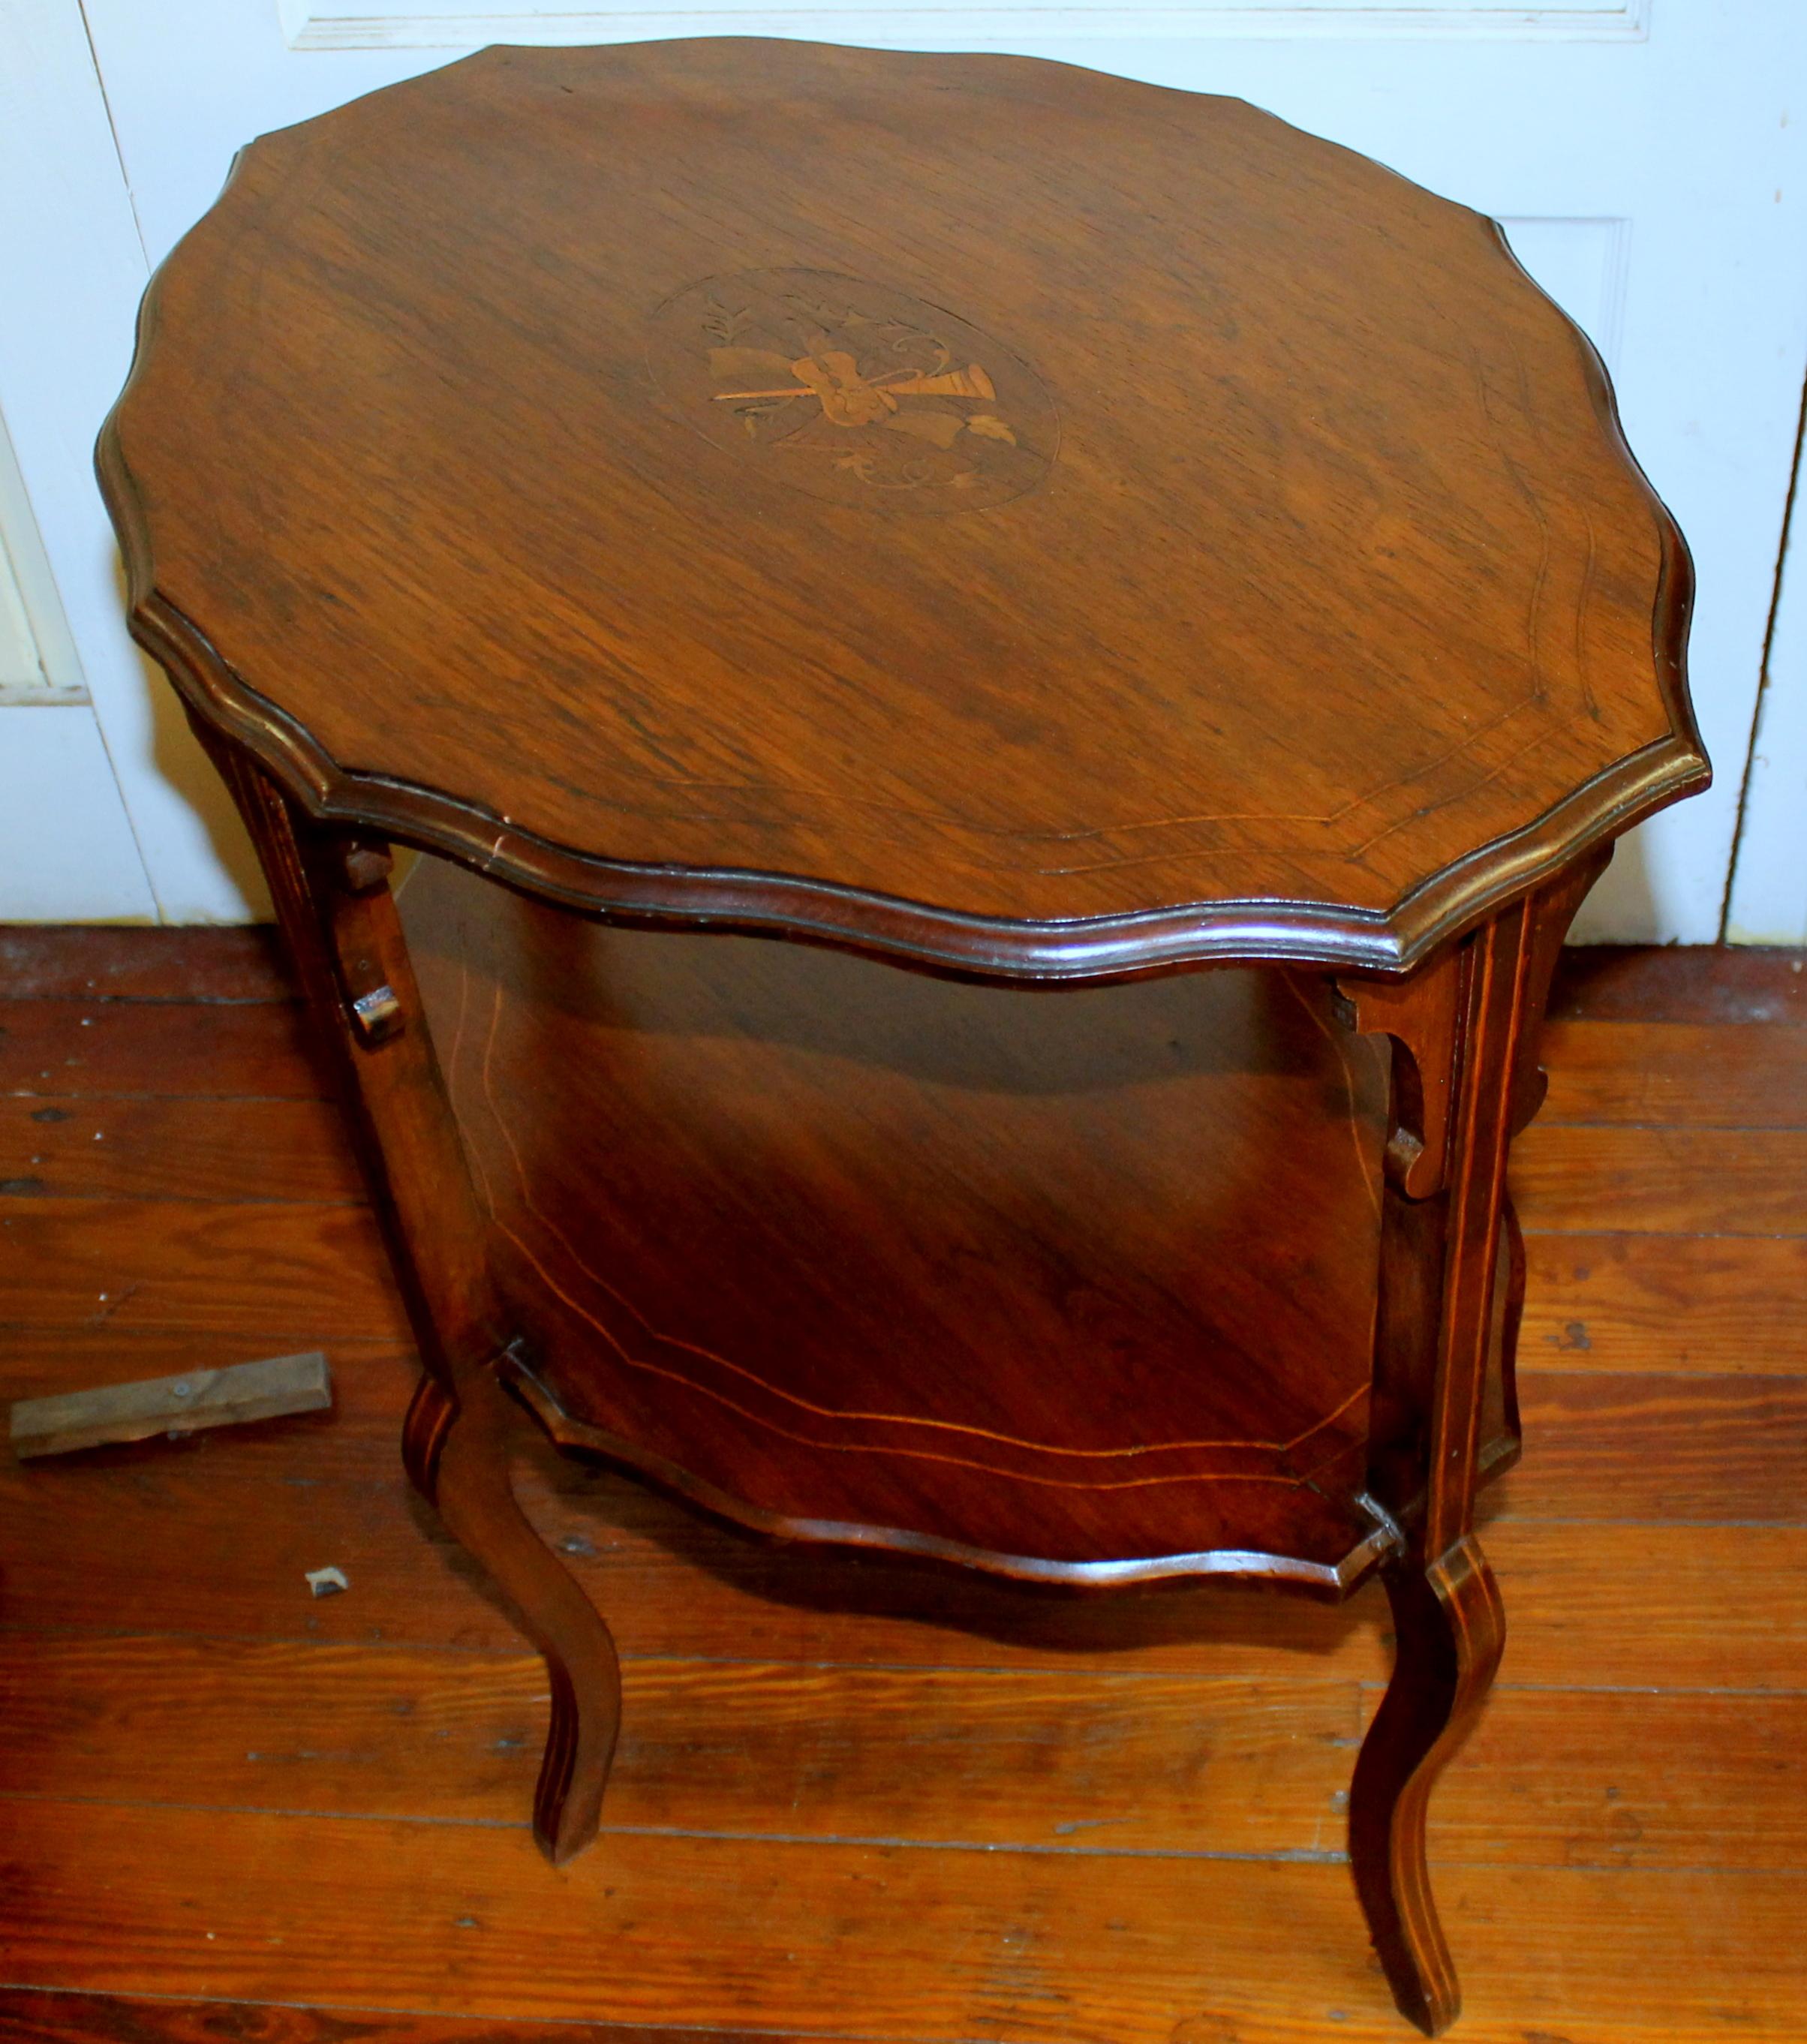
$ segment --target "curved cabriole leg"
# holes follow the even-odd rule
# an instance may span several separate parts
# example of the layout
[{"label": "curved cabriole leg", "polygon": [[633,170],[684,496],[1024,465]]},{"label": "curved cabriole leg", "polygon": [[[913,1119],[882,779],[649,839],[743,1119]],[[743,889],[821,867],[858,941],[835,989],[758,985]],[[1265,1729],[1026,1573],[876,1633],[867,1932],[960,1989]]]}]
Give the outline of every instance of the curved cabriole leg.
[{"label": "curved cabriole leg", "polygon": [[423,1377],[403,1429],[404,1458],[411,1479],[456,1539],[484,1569],[513,1606],[523,1629],[544,1656],[551,1685],[551,1720],[535,1800],[534,1831],[541,1848],[555,1865],[566,1862],[594,1838],[618,1732],[621,1697],[618,1660],[611,1635],[579,1584],[534,1531],[516,1500],[509,1474],[509,1400],[492,1367],[461,1377],[456,1398],[435,1377]]},{"label": "curved cabriole leg", "polygon": [[1468,1536],[1428,1565],[1401,1560],[1385,1573],[1398,1642],[1393,1677],[1359,1753],[1350,1797],[1350,1850],[1356,1886],[1374,1945],[1401,2013],[1429,2035],[1440,2034],[1460,2013],[1460,1989],[1432,1898],[1426,1858],[1426,1816],[1430,1790],[1492,1682],[1505,1642],[1504,1614],[1497,1584],[1476,1543]]},{"label": "curved cabriole leg", "polygon": [[259,849],[290,954],[337,1062],[346,1104],[421,1354],[430,1363],[404,1426],[403,1455],[410,1477],[449,1530],[512,1602],[524,1629],[544,1655],[552,1681],[552,1723],[535,1804],[535,1835],[555,1864],[571,1858],[594,1837],[618,1727],[620,1699],[617,1658],[608,1631],[574,1579],[534,1532],[514,1499],[508,1470],[509,1405],[496,1371],[507,1323],[488,1264],[488,1218],[473,1185],[388,882],[387,845],[313,823],[251,758],[197,717],[194,727],[232,790]]}]

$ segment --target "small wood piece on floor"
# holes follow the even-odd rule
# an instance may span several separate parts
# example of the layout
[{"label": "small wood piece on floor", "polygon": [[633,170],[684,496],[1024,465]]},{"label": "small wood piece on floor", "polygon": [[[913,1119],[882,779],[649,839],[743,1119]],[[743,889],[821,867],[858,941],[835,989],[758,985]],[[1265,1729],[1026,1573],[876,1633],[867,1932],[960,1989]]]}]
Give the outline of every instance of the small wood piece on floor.
[{"label": "small wood piece on floor", "polygon": [[325,1355],[317,1350],[15,1402],[11,1409],[10,1436],[14,1451],[21,1458],[46,1456],[102,1445],[132,1442],[162,1434],[181,1435],[203,1429],[327,1408],[332,1403],[331,1381]]}]

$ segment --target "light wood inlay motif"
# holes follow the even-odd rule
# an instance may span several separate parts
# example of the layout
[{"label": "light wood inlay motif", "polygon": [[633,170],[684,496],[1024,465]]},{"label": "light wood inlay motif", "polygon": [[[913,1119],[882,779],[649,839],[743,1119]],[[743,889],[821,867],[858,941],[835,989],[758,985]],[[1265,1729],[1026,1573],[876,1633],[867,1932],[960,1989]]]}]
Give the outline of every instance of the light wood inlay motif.
[{"label": "light wood inlay motif", "polygon": [[[1314,982],[1228,972],[1043,999],[894,971],[815,947],[583,927],[428,858],[409,879],[405,912],[461,1134],[533,1370],[563,1413],[769,1514],[877,1527],[1066,1567],[1232,1547],[1297,1554],[1307,1567],[1334,1568],[1371,1530],[1354,1507],[1367,1435],[1385,1075],[1378,1048],[1335,1028]],[[1275,1170],[1296,1171],[1291,1208],[1318,1252],[1247,1223]],[[1006,1357],[1032,1388],[1019,1400],[998,1395]]]},{"label": "light wood inlay motif", "polygon": [[1059,427],[1052,399],[1035,373],[988,336],[952,313],[880,284],[837,272],[798,268],[747,271],[706,279],[671,298],[654,314],[649,367],[671,409],[712,442],[812,494],[871,509],[945,513],[994,507],[1036,487],[1055,458]]}]

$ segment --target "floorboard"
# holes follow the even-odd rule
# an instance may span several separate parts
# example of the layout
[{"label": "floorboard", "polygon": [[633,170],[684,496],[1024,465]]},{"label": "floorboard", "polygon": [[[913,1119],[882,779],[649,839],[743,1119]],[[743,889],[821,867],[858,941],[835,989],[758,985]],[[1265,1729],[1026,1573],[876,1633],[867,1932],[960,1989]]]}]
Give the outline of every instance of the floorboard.
[{"label": "floorboard", "polygon": [[16,1195],[107,1199],[153,1197],[255,1203],[273,1201],[335,1204],[362,1203],[364,1191],[340,1116],[326,1102],[275,1098],[213,1100],[136,1096],[0,1097],[0,1189]]},{"label": "floorboard", "polygon": [[1594,1021],[1553,1022],[1547,1029],[1544,1055],[1550,1087],[1538,1127],[1563,1122],[1616,1123],[1689,1128],[1795,1128],[1807,1126],[1807,1028],[1747,1028],[1654,1020]]},{"label": "floorboard", "polygon": [[1521,1370],[1528,1373],[1541,1367],[1744,1374],[1798,1374],[1807,1356],[1801,1330],[1807,1323],[1807,1235],[1780,1238],[1576,1231],[1528,1236],[1528,1286],[1521,1342]]},{"label": "floorboard", "polygon": [[0,2033],[13,2044],[790,2044],[774,2031],[678,2030],[659,2026],[525,2022],[507,2019],[213,2000],[148,1998],[32,1989],[0,1989]]},{"label": "floorboard", "polygon": [[[677,1658],[627,1660],[623,1739],[609,1789],[609,1828],[943,1842],[965,1846],[1337,1856],[1351,1753],[1378,1695],[1377,1685],[1305,1677],[1286,1668],[1252,1678],[1148,1674],[1105,1669],[875,1668]],[[195,1796],[194,1755],[208,1754],[208,1807],[524,1827],[545,1725],[545,1680],[538,1659],[522,1653],[143,1635],[71,1637],[0,1634],[0,1687],[17,1698],[7,1725],[10,1769],[34,1797],[180,1805]],[[1439,1857],[1468,1864],[1788,1870],[1807,1862],[1807,1692],[1673,1692],[1521,1685],[1509,1669],[1435,1805]]]},{"label": "floorboard", "polygon": [[112,1000],[91,1002],[0,998],[0,1093],[44,1096],[129,1094],[325,1099],[331,1089],[306,1040],[300,1008],[292,1003],[221,1003]]},{"label": "floorboard", "polygon": [[[1349,1764],[1388,1668],[1385,1605],[1371,1587],[1344,1608],[1223,1589],[1104,1598],[1032,1593],[921,1565],[749,1540],[609,1471],[555,1457],[522,1420],[517,1456],[526,1508],[613,1620],[625,1650],[625,1742],[599,1847],[558,1873],[535,1854],[524,1823],[547,1702],[542,1667],[400,1475],[396,1437],[417,1366],[346,1146],[266,937],[256,932],[0,932],[0,1400],[325,1347],[336,1377],[332,1412],[0,1470],[0,2038],[40,2044],[712,2044],[803,2038],[942,2044],[1281,2044],[1401,2038],[1350,1893],[1341,1835]],[[1437,1885],[1467,1982],[1468,2044],[1678,2044],[1807,2037],[1807,977],[1788,954],[1571,953],[1558,978],[1547,1110],[1514,1160],[1530,1270],[1521,1376],[1527,1457],[1488,1496],[1480,1535],[1505,1586],[1510,1637],[1499,1688],[1433,1806]],[[303,1572],[332,1562],[352,1587],[315,1600]]]},{"label": "floorboard", "polygon": [[[36,1851],[6,1868],[0,1963],[34,1983],[119,1992],[284,2000],[298,1976],[320,2003],[594,2021],[809,2030],[855,2015],[863,2036],[938,2044],[983,2036],[1034,2044],[1170,2044],[1174,2036],[1397,2040],[1398,2021],[1379,1994],[1345,1868],[1332,1862],[998,1850],[616,1831],[567,1868],[550,1869],[521,1829],[74,1802],[32,1805]],[[1552,2030],[1576,2043],[1609,2034],[1800,2034],[1807,2008],[1797,1944],[1807,1873],[1444,1866],[1444,1920],[1471,1963],[1464,2037],[1496,2044]]]},{"label": "floorboard", "polygon": [[1807,1023],[1807,951],[1779,948],[1750,947],[1598,946],[1572,947],[1562,953],[1548,1009],[1554,1020],[1648,1020],[1736,1025]]},{"label": "floorboard", "polygon": [[15,997],[170,999],[187,1003],[219,1001],[281,1002],[294,997],[273,927],[153,928],[83,926],[0,926],[0,988]]},{"label": "floorboard", "polygon": [[1537,1233],[1613,1232],[1807,1237],[1807,1128],[1733,1129],[1667,1126],[1641,1127],[1558,1124],[1533,1125],[1514,1147],[1511,1181],[1524,1227]]}]

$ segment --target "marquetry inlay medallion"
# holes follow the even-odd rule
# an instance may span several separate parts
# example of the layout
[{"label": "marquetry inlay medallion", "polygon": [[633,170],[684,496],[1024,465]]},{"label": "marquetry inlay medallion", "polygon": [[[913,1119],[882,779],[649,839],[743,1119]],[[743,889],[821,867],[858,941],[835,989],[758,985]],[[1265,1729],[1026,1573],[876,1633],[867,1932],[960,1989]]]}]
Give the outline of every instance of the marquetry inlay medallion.
[{"label": "marquetry inlay medallion", "polygon": [[715,445],[797,488],[840,502],[879,509],[944,513],[991,508],[1023,494],[1042,481],[1055,455],[1059,425],[1052,399],[1035,371],[996,340],[953,313],[881,284],[821,270],[765,269],[709,278],[671,297],[653,315],[649,366],[671,408]]}]

